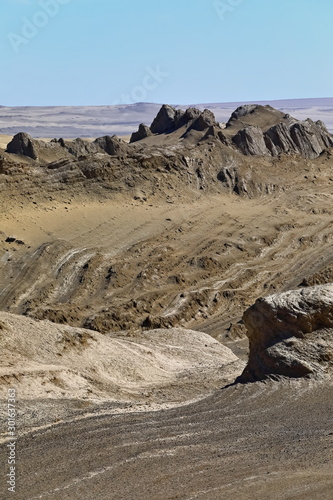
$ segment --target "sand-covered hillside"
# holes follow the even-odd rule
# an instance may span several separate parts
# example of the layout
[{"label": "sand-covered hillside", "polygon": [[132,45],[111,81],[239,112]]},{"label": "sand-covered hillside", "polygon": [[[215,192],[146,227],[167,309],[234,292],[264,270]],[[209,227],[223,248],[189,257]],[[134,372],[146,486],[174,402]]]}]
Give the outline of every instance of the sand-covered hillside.
[{"label": "sand-covered hillside", "polygon": [[[333,137],[322,121],[304,120],[266,105],[251,104],[234,109],[224,125],[208,110],[163,106],[147,125],[143,122],[127,142],[110,134],[92,138],[40,140],[23,132],[3,139],[0,145],[0,345],[1,349],[0,392],[4,402],[8,388],[17,387],[20,422],[20,469],[26,490],[19,493],[18,499],[108,499],[111,483],[119,499],[172,500],[214,500],[222,498],[273,500],[331,499],[332,437],[331,429],[332,399],[331,365],[332,307],[331,287],[311,288],[333,282],[332,231]],[[72,463],[73,449],[79,460]]]}]

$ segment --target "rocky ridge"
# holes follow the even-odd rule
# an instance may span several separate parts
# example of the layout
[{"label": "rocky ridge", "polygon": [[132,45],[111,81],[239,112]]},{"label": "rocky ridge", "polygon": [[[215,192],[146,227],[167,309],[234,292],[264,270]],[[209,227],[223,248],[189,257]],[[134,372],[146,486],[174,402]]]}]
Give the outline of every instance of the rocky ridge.
[{"label": "rocky ridge", "polygon": [[270,106],[248,105],[238,107],[232,115],[227,125],[227,129],[231,131],[237,130],[236,134],[232,136],[232,141],[245,155],[262,156],[271,156],[275,157],[281,154],[292,155],[300,155],[306,158],[317,158],[324,150],[333,146],[333,137],[328,131],[324,123],[320,121],[315,122],[310,119],[303,121],[299,121],[274,109]]},{"label": "rocky ridge", "polygon": [[215,138],[230,146],[233,144],[243,155],[258,156],[270,156],[275,157],[281,154],[291,155],[295,154],[307,158],[317,158],[325,149],[333,147],[333,137],[328,131],[324,123],[320,121],[313,122],[310,118],[302,122],[282,113],[268,105],[264,106],[254,104],[241,106],[233,112],[223,133],[220,124],[216,122],[214,114],[206,109],[202,112],[194,108],[190,108],[186,111],[180,110],[168,105],[163,105],[150,127],[141,124],[138,132],[132,134],[131,143],[143,140],[152,135],[169,134],[185,127],[184,133],[182,137],[186,137],[191,130],[206,131],[206,135],[200,139]]},{"label": "rocky ridge", "polygon": [[[228,319],[237,324],[243,311],[257,296],[294,286],[323,270],[331,261],[331,215],[332,152],[328,149],[317,158],[310,159],[294,153],[279,156],[243,154],[232,140],[244,127],[255,127],[259,137],[286,116],[272,108],[254,106],[236,110],[226,129],[215,121],[211,113],[191,108],[183,113],[164,105],[154,126],[165,132],[155,133],[143,125],[140,134],[148,136],[129,145],[116,137],[105,136],[92,142],[85,140],[54,140],[49,143],[20,135],[8,149],[17,153],[2,152],[0,156],[0,184],[3,206],[3,224],[1,280],[7,285],[0,295],[0,308],[11,312],[106,332],[117,329],[156,328],[184,325],[192,327],[197,320],[207,322],[209,331],[220,336],[219,328],[210,326],[209,317],[220,313],[224,329]],[[34,217],[37,212],[39,223],[35,226],[40,238],[29,237],[27,213]],[[57,218],[76,229],[77,239],[58,230]],[[16,232],[10,223],[12,210],[21,228]],[[7,243],[8,236],[27,242],[25,246]],[[119,203],[125,210],[119,221],[113,217]],[[262,143],[253,142],[253,153],[260,151]],[[123,245],[110,258],[110,250],[119,244]],[[290,117],[284,120],[291,125],[297,122]],[[26,155],[34,151],[39,160]],[[85,204],[89,223],[83,216]],[[190,206],[198,202],[194,214]],[[129,237],[121,231],[123,224]]]}]

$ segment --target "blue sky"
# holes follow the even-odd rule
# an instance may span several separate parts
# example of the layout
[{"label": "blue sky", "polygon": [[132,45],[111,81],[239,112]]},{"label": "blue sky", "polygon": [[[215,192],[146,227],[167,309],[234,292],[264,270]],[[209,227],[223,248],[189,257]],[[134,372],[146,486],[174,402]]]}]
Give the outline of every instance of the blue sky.
[{"label": "blue sky", "polygon": [[0,11],[1,63],[0,104],[9,106],[28,105],[92,105],[123,104],[141,101],[178,104],[262,100],[313,97],[332,97],[333,67],[332,63],[333,33],[332,27],[333,11],[333,0],[75,0],[1,0]]}]

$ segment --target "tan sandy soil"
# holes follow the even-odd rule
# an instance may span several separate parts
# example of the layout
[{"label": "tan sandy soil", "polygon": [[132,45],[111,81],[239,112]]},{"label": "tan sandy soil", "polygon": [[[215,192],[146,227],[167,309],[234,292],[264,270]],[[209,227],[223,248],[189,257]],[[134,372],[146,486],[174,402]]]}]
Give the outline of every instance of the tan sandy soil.
[{"label": "tan sandy soil", "polygon": [[[119,330],[123,320],[117,320],[114,324],[98,313],[101,303],[119,308],[119,314],[126,305],[125,329],[136,327],[149,315],[157,319],[157,326],[180,325],[203,330],[218,338],[233,323],[237,323],[246,307],[262,294],[297,286],[305,278],[332,263],[331,199],[329,195],[312,193],[305,197],[296,192],[292,197],[284,195],[251,200],[229,195],[201,197],[193,201],[167,204],[163,199],[153,199],[143,202],[123,198],[102,202],[67,197],[67,202],[54,201],[47,203],[11,206],[2,217],[2,259],[5,264],[0,273],[7,285],[0,297],[1,307],[15,313],[23,313],[27,297],[42,315],[42,307],[51,307],[66,319],[72,326],[83,326],[84,318],[97,312],[96,328],[104,331]],[[22,240],[26,245],[5,243],[8,236]],[[104,282],[112,265],[114,275],[111,281]],[[42,252],[37,248],[46,244]],[[312,207],[322,207],[313,212]]]},{"label": "tan sandy soil", "polygon": [[0,148],[2,149],[6,149],[7,145],[12,139],[13,136],[0,134]]},{"label": "tan sandy soil", "polygon": [[[20,485],[15,497],[21,500],[47,499],[56,500],[104,500],[109,497],[124,500],[208,500],[229,499],[246,500],[254,498],[261,500],[331,500],[333,484],[332,479],[332,385],[320,385],[294,380],[295,381],[258,383],[224,388],[207,398],[189,405],[157,412],[121,414],[116,415],[111,408],[95,415],[32,432],[20,438],[17,445],[20,453]],[[38,412],[38,401],[34,408]]]},{"label": "tan sandy soil", "polygon": [[[177,147],[166,134],[168,163],[158,149],[150,159],[141,151],[137,156],[96,160],[94,169],[89,158],[78,163],[74,159],[51,168],[27,158],[3,154],[1,181],[0,254],[0,310],[28,317],[2,314],[0,336],[2,350],[2,390],[17,384],[20,415],[20,488],[17,499],[104,499],[114,491],[117,499],[172,500],[213,499],[331,499],[332,435],[332,385],[305,380],[225,386],[234,371],[224,373],[225,349],[212,338],[222,341],[244,360],[248,351],[241,319],[244,310],[260,296],[296,287],[303,281],[326,282],[332,275],[332,187],[333,177],[331,153],[325,153],[316,160],[249,158],[206,144],[184,150],[185,160],[174,156]],[[234,194],[218,178],[220,163],[229,167],[238,166],[237,175],[244,178],[250,191],[241,196]],[[173,326],[192,330],[183,337]],[[59,324],[35,323],[33,318],[50,320]],[[142,412],[145,406],[155,412]]]}]

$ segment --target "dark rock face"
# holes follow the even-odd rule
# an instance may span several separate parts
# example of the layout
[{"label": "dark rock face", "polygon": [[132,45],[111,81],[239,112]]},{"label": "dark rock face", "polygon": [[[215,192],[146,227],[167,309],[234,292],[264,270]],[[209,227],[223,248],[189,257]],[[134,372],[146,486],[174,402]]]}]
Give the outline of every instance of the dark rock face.
[{"label": "dark rock face", "polygon": [[186,126],[188,131],[193,130],[202,132],[212,127],[220,128],[218,123],[216,122],[214,114],[210,111],[206,109],[203,112],[195,108],[189,108],[185,111],[168,105],[163,105],[149,128],[141,123],[138,131],[132,134],[130,142],[132,143],[143,139],[153,134],[159,134],[170,133]]},{"label": "dark rock face", "polygon": [[171,106],[167,105],[163,105],[155,118],[152,123],[150,129],[153,134],[160,134],[174,130],[175,126],[174,122],[176,114],[176,109]]},{"label": "dark rock face", "polygon": [[92,153],[97,152],[97,148],[91,143],[80,138],[78,138],[72,141],[67,141],[61,138],[62,139],[56,140],[53,142],[57,142],[71,154],[76,157],[84,156]]},{"label": "dark rock face", "polygon": [[140,124],[137,132],[132,133],[130,140],[130,143],[133,143],[141,140],[153,135],[150,129],[147,125],[141,124]]},{"label": "dark rock face", "polygon": [[214,114],[210,111],[206,109],[205,109],[198,117],[193,124],[191,128],[195,130],[202,131],[206,130],[207,129],[212,126],[217,125],[215,126],[219,125],[216,123]]},{"label": "dark rock face", "polygon": [[333,138],[322,124],[317,124],[309,119],[305,121],[297,123],[290,128],[291,137],[299,152],[304,156],[308,158],[316,158],[328,147],[332,147],[333,143]]},{"label": "dark rock face", "polygon": [[277,156],[281,153],[289,154],[298,152],[296,146],[291,137],[289,127],[285,123],[281,122],[271,128],[266,132],[264,136],[266,145],[272,156]]},{"label": "dark rock face", "polygon": [[269,154],[269,152],[266,146],[263,132],[260,127],[250,126],[239,131],[232,139],[234,143],[241,150],[243,154],[247,155],[251,155],[262,156]]},{"label": "dark rock face", "polygon": [[193,121],[198,119],[201,113],[199,109],[195,108],[188,108],[183,114],[177,125],[177,127],[180,127],[188,124]]},{"label": "dark rock face", "polygon": [[288,117],[283,121],[281,121],[264,132],[260,127],[248,126],[240,130],[232,139],[234,143],[245,155],[262,156],[277,156],[282,153],[285,154],[297,154],[310,159],[317,158],[326,148],[333,147],[333,137],[327,130],[324,124],[320,121],[316,123],[309,119],[303,122],[293,120]]},{"label": "dark rock face", "polygon": [[127,150],[127,144],[123,140],[119,138],[115,135],[111,136],[106,136],[98,138],[93,142],[93,145],[98,147],[102,150],[108,154],[113,156],[126,154]]},{"label": "dark rock face", "polygon": [[10,153],[22,155],[29,157],[35,160],[39,159],[38,158],[38,154],[36,146],[36,141],[29,135],[25,133],[19,133],[14,136],[12,140],[7,146],[7,152]]},{"label": "dark rock face", "polygon": [[248,364],[240,378],[240,382],[254,381],[277,375],[291,377],[315,376],[320,377],[330,375],[333,371],[333,284],[327,284],[276,294],[260,299],[244,313],[243,319],[250,343],[250,352]]}]

